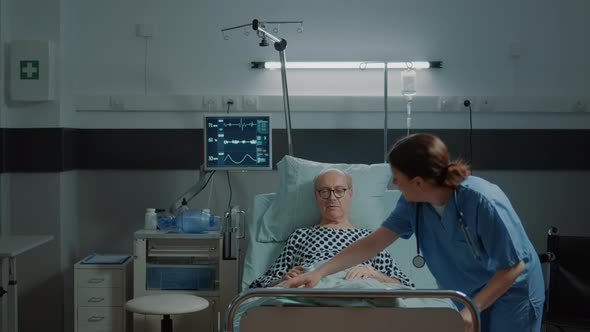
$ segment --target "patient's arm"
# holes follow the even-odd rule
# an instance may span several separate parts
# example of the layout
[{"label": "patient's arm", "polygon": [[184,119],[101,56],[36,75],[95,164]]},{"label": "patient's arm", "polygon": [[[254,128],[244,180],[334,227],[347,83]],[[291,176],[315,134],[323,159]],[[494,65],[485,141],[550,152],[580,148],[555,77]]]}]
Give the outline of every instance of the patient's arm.
[{"label": "patient's arm", "polygon": [[[412,281],[401,269],[397,264],[391,255],[386,251],[381,251],[379,254],[370,259],[370,263],[373,268],[380,272],[387,277],[395,280],[399,280],[402,284],[406,286],[415,287],[415,285]],[[384,282],[390,282],[389,280]]]},{"label": "patient's arm", "polygon": [[289,238],[279,257],[276,260],[266,272],[266,273],[255,280],[249,285],[249,288],[256,288],[271,287],[282,281],[282,278],[289,273],[288,268],[294,265],[294,261],[293,250],[289,248],[294,248],[301,233],[301,230],[296,230]]}]

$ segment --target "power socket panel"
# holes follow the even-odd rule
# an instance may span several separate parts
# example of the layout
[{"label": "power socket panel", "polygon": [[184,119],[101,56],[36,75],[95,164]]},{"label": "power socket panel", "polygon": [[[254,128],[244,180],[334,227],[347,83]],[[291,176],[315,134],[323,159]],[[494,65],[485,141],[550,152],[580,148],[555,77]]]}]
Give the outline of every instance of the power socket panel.
[{"label": "power socket panel", "polygon": [[217,111],[221,109],[220,107],[220,103],[221,101],[219,96],[209,95],[205,96],[203,96],[202,107],[203,105],[203,110],[208,111]]},{"label": "power socket panel", "polygon": [[239,97],[235,95],[224,95],[222,98],[222,106],[224,111],[228,111],[228,103],[229,105],[229,111],[235,111],[240,110],[239,103]]},{"label": "power socket panel", "polygon": [[250,95],[246,96],[242,96],[242,106],[243,110],[248,111],[257,111],[258,109],[258,96],[255,96]]}]

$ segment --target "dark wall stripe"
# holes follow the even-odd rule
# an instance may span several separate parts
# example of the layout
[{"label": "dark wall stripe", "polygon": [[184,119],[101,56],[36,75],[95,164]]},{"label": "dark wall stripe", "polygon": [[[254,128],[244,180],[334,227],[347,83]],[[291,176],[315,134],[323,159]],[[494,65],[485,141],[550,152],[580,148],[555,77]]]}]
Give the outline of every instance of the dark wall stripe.
[{"label": "dark wall stripe", "polygon": [[89,129],[87,130],[79,130],[78,134],[79,164],[79,169],[198,169],[203,159],[203,134],[201,129]]},{"label": "dark wall stripe", "polygon": [[[61,128],[19,129],[0,128],[0,172],[55,172],[82,169],[198,169],[203,162],[203,129],[83,129]],[[472,135],[472,149],[470,145],[470,133],[466,130],[426,130],[439,136],[446,142],[453,157],[460,157],[472,162],[475,169],[517,170],[590,170],[590,130],[473,130]],[[292,134],[295,157],[324,162],[353,163],[375,163],[384,162],[383,131],[378,129],[295,129]],[[273,130],[273,157],[275,164],[287,153],[286,130]],[[390,145],[406,134],[406,130],[390,130],[388,134]]]},{"label": "dark wall stripe", "polygon": [[59,128],[39,128],[37,129],[4,129],[4,140],[3,156],[5,172],[58,172],[63,170],[63,129]]}]

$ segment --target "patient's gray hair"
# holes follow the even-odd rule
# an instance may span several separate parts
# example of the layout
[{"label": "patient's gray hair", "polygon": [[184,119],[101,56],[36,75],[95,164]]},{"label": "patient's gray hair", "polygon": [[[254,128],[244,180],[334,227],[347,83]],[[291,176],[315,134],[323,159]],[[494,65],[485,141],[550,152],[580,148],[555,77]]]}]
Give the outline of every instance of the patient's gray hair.
[{"label": "patient's gray hair", "polygon": [[325,174],[329,172],[335,171],[345,176],[346,178],[347,185],[349,189],[352,189],[352,177],[346,172],[342,170],[335,168],[326,168],[321,171],[315,176],[313,180],[314,190],[318,188],[315,186],[317,185],[317,181]]}]

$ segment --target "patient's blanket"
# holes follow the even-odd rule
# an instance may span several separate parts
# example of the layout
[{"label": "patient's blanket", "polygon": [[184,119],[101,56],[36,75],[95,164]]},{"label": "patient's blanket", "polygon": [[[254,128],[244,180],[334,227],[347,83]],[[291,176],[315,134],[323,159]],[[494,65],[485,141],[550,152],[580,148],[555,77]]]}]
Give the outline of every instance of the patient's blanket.
[{"label": "patient's blanket", "polygon": [[[240,316],[251,308],[262,306],[325,306],[360,307],[386,307],[431,308],[449,308],[457,310],[451,299],[432,298],[336,298],[292,296],[278,296],[276,297],[268,297],[252,298],[242,302],[236,310],[234,318],[234,331],[238,331],[238,327]],[[334,289],[334,292],[356,289],[393,290],[412,290],[413,288],[399,284],[391,283],[384,283],[371,278],[365,279],[345,279],[346,271],[342,271],[325,277],[314,287],[317,289]],[[282,283],[272,289],[279,290]]]}]

